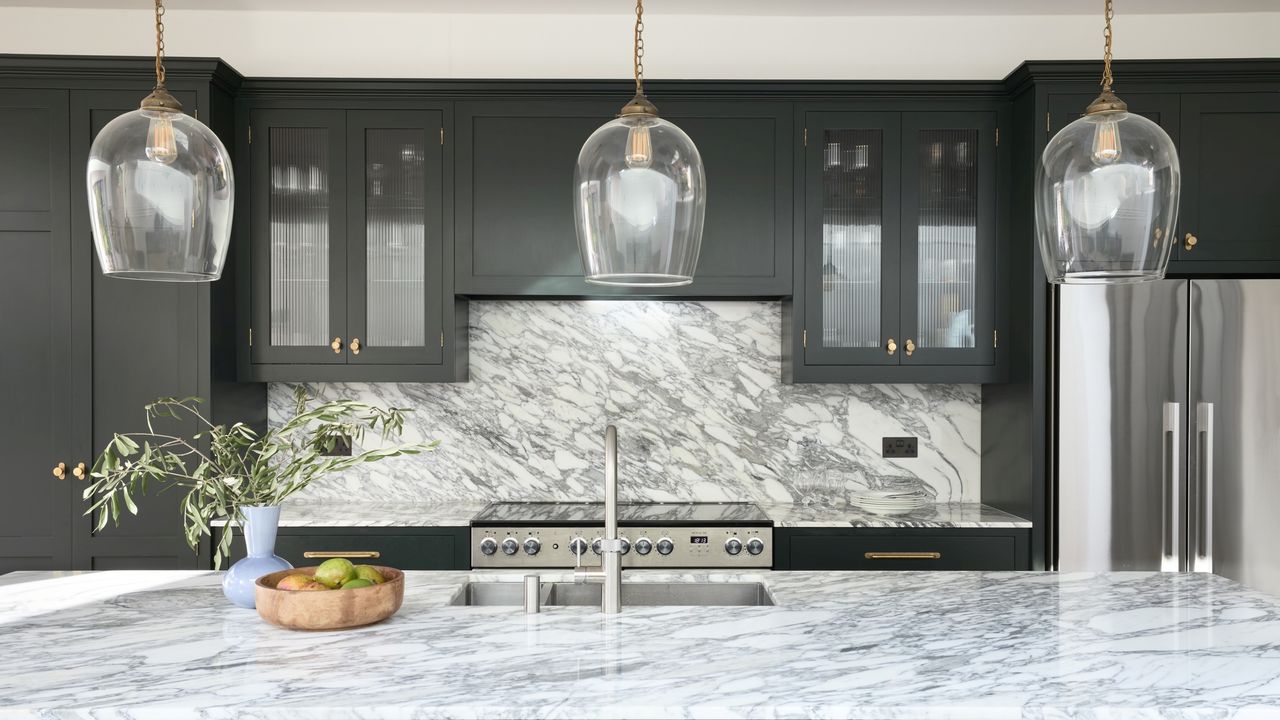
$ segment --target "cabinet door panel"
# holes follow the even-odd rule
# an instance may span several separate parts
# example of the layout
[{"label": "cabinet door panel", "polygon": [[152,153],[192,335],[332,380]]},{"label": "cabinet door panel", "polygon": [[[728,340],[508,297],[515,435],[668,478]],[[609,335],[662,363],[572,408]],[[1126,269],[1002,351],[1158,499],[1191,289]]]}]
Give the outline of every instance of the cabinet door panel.
[{"label": "cabinet door panel", "polygon": [[[1280,260],[1280,220],[1273,211],[1276,197],[1280,197],[1280,174],[1276,173],[1275,161],[1280,155],[1280,93],[1234,93],[1188,94],[1182,96],[1182,144],[1180,148],[1183,188],[1176,260],[1202,262],[1210,261],[1253,262]],[[1199,241],[1190,251],[1185,248],[1185,234],[1194,234]],[[1255,266],[1244,271],[1259,271]]]},{"label": "cabinet door panel", "polygon": [[[68,100],[66,91],[4,90],[0,94],[0,205],[0,336],[10,341],[0,360],[0,387],[7,412],[0,413],[0,452],[6,460],[0,486],[6,499],[0,514],[0,571],[69,569],[71,565],[71,533],[67,515],[74,485],[69,426],[66,413],[72,406],[70,364],[71,310],[69,196],[83,201],[83,183],[72,186],[68,176]],[[68,463],[64,480],[55,478],[51,471],[58,462]]]},{"label": "cabinet door panel", "polygon": [[1019,570],[1016,539],[1011,536],[956,535],[944,537],[923,537],[799,536],[791,538],[791,570]]},{"label": "cabinet door panel", "polygon": [[[201,347],[198,324],[192,321],[208,301],[209,285],[201,283],[140,282],[104,277],[92,246],[86,206],[76,209],[75,231],[84,241],[76,243],[76,263],[87,266],[85,290],[76,304],[75,360],[77,364],[76,403],[66,412],[76,426],[76,461],[91,464],[115,433],[146,430],[145,405],[158,398],[200,395]],[[179,505],[182,495],[177,491],[159,493],[154,490],[135,499],[140,512],[98,532],[92,531],[96,518],[84,515],[85,503],[78,501],[71,504],[74,562],[76,569],[162,569],[202,567],[204,561],[185,544]],[[136,108],[139,95],[147,91],[143,87],[135,91],[73,93],[72,99],[72,167],[84,167],[91,139],[112,119]],[[156,432],[190,436],[200,429],[193,420],[158,422]],[[175,93],[186,108],[196,108],[195,93]]]},{"label": "cabinet door panel", "polygon": [[900,117],[898,113],[822,113],[808,113],[806,123],[809,139],[806,149],[806,244],[805,251],[806,333],[805,360],[807,364],[858,365],[896,365],[899,361],[897,323],[899,311]]},{"label": "cabinet door panel", "polygon": [[936,365],[986,365],[994,361],[994,252],[996,236],[995,199],[995,113],[910,113],[903,115],[903,187],[902,306],[903,364]]},{"label": "cabinet door panel", "polygon": [[[465,528],[437,528],[427,529],[286,527],[279,530],[275,552],[296,567],[314,566],[323,563],[323,559],[306,557],[307,552],[340,553],[377,552],[378,558],[349,557],[353,562],[388,566],[403,570],[460,570],[469,568],[465,546],[469,531]],[[233,538],[230,563],[246,556],[243,535],[238,530]]]},{"label": "cabinet door panel", "polygon": [[343,111],[291,110],[253,110],[251,125],[256,138],[251,147],[251,227],[254,337],[252,356],[254,363],[346,363],[346,238],[345,120]]},{"label": "cabinet door panel", "polygon": [[438,134],[443,119],[440,112],[388,111],[352,111],[348,113],[348,172],[351,191],[348,236],[349,362],[359,364],[436,364],[441,363],[443,231],[442,200],[442,152]]}]

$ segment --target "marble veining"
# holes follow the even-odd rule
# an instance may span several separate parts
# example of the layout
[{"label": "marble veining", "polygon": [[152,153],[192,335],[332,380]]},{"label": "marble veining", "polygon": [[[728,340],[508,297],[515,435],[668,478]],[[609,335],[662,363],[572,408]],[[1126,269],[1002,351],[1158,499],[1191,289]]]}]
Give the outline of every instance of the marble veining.
[{"label": "marble veining", "polygon": [[[0,579],[0,625],[9,651],[0,656],[0,715],[18,718],[384,718],[990,718],[995,719],[1280,718],[1280,602],[1214,575],[1164,573],[710,573],[626,572],[625,582],[764,581],[778,606],[751,608],[630,607],[609,619],[588,608],[547,608],[538,616],[524,616],[518,608],[467,608],[448,605],[465,581],[519,582],[522,573],[409,572],[404,607],[386,623],[342,632],[299,633],[276,628],[222,600],[216,573],[126,571],[88,574],[16,573]],[[544,580],[564,580],[568,573],[544,573]]]},{"label": "marble veining", "polygon": [[[690,522],[700,523],[770,523],[770,518],[754,503],[623,503],[618,504],[617,516],[619,523],[634,523],[655,524]],[[517,524],[528,523],[565,523],[570,524],[591,523],[604,524],[604,503],[579,503],[505,502],[492,504],[473,518],[477,523]]]},{"label": "marble veining", "polygon": [[1030,521],[980,503],[940,503],[899,515],[886,515],[869,512],[853,505],[836,505],[771,504],[761,507],[772,520],[775,527],[849,527],[882,528],[1031,528]]},{"label": "marble veining", "polygon": [[[884,478],[906,478],[941,502],[976,502],[979,498],[980,387],[976,385],[787,385],[780,382],[781,304],[758,301],[483,301],[470,304],[470,382],[455,384],[327,384],[311,386],[318,397],[356,399],[414,409],[404,439],[442,441],[437,452],[362,466],[304,490],[305,498],[426,503],[503,500],[600,500],[603,426],[611,421],[620,429],[621,491],[624,500],[793,502],[843,496],[849,489],[876,484]],[[882,459],[882,436],[919,436],[919,458]],[[275,383],[269,389],[270,418],[277,423],[291,410],[292,387]]]}]

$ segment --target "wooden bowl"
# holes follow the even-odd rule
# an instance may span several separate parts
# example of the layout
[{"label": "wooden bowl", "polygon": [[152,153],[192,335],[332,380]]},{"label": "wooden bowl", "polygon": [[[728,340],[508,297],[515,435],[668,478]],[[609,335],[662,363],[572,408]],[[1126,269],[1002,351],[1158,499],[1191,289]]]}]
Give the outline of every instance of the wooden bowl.
[{"label": "wooden bowl", "polygon": [[293,630],[331,630],[363,626],[379,622],[393,615],[402,606],[404,593],[404,573],[391,567],[373,566],[386,578],[386,582],[368,587],[322,591],[294,591],[277,589],[276,585],[288,575],[299,574],[313,575],[318,567],[312,566],[281,571],[264,575],[256,581],[255,596],[257,611],[262,618],[275,625]]}]

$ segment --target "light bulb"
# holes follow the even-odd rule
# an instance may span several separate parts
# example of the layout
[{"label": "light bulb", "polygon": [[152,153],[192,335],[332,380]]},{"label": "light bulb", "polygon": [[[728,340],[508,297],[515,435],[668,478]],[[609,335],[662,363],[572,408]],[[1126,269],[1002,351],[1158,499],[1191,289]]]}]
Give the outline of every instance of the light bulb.
[{"label": "light bulb", "polygon": [[167,165],[172,163],[178,157],[178,150],[172,122],[170,118],[170,112],[155,112],[150,118],[145,153],[149,159]]},{"label": "light bulb", "polygon": [[649,127],[641,122],[629,128],[627,139],[627,145],[625,159],[627,166],[633,168],[648,168],[652,161],[652,145]]},{"label": "light bulb", "polygon": [[1121,151],[1121,144],[1116,120],[1104,117],[1100,119],[1095,128],[1092,149],[1092,156],[1095,163],[1102,165],[1113,163],[1119,158]]}]

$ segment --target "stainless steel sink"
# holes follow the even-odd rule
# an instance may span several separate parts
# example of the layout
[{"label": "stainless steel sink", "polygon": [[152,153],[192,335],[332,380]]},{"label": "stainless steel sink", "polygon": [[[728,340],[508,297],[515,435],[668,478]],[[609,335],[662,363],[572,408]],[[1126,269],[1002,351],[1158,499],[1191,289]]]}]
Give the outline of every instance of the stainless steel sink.
[{"label": "stainless steel sink", "polygon": [[[761,582],[714,583],[623,583],[622,587],[621,598],[623,607],[630,606],[771,606],[775,604],[772,597]],[[470,606],[519,606],[523,604],[523,584],[515,582],[480,582],[466,582],[451,601],[451,605]],[[577,584],[570,582],[544,582],[540,584],[541,606],[600,606],[603,586],[597,584]]]}]

